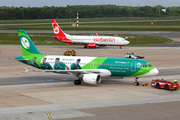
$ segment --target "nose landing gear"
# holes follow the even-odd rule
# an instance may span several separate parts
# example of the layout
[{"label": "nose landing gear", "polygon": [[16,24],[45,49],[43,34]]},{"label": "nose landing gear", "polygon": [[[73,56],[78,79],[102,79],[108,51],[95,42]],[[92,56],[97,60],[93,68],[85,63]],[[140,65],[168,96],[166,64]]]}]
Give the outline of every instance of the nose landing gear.
[{"label": "nose landing gear", "polygon": [[135,83],[134,84],[135,86],[139,86],[138,77],[133,78],[135,79]]}]

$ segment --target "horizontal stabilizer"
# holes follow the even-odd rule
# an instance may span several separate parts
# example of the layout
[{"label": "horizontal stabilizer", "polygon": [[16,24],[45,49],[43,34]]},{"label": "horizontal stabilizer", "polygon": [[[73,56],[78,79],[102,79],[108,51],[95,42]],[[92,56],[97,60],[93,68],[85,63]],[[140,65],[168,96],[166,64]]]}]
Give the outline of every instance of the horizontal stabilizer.
[{"label": "horizontal stabilizer", "polygon": [[25,62],[29,62],[31,60],[27,59],[17,59],[18,61]]}]

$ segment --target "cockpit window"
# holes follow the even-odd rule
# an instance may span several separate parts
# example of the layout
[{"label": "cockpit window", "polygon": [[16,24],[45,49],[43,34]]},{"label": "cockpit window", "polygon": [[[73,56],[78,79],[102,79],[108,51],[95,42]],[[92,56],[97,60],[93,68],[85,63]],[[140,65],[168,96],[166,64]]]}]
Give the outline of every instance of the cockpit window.
[{"label": "cockpit window", "polygon": [[154,67],[151,65],[142,65],[142,67]]},{"label": "cockpit window", "polygon": [[125,41],[127,41],[123,38],[120,40]]}]

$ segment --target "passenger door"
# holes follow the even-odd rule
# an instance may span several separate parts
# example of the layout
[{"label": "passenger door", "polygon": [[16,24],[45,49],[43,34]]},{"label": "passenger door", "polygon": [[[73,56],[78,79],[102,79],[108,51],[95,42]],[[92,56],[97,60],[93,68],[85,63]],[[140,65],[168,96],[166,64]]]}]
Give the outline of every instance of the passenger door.
[{"label": "passenger door", "polygon": [[137,63],[136,61],[132,61],[131,64],[131,71],[134,72],[136,71],[136,67]]}]

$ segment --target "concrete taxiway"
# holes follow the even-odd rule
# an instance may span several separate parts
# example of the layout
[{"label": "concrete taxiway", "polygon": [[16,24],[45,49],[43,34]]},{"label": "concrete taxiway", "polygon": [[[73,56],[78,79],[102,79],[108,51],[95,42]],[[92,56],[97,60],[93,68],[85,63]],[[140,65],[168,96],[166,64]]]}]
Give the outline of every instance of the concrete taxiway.
[{"label": "concrete taxiway", "polygon": [[[30,66],[28,66],[14,60],[15,56],[22,56],[20,45],[0,45],[0,88],[0,120],[17,120],[15,119],[23,120],[47,120],[49,119],[60,120],[64,119],[69,120],[84,120],[96,119],[100,120],[119,119],[123,119],[127,120],[132,119],[136,120],[153,119],[157,119],[161,120],[166,119],[179,119],[180,105],[180,91],[170,91],[153,88],[149,86],[134,86],[134,78],[116,79],[118,78],[102,78],[101,84],[97,85],[91,85],[83,83],[82,85],[75,86],[72,81],[76,79],[73,75],[54,74],[56,73],[30,72],[26,73],[24,68],[35,69]],[[70,48],[75,49],[78,56],[91,56],[124,57],[125,53],[133,51],[135,54],[145,56],[145,60],[149,62],[160,71],[159,75],[147,78],[140,78],[138,82],[145,83],[149,83],[153,79],[164,79],[172,81],[175,77],[180,83],[180,47],[160,47],[156,46],[130,47],[124,47],[123,49],[119,49],[119,47],[110,47],[94,49],[83,49],[82,46],[70,46],[66,47],[58,46],[36,46],[42,54],[62,55],[64,51]]]},{"label": "concrete taxiway", "polygon": [[[120,34],[135,35],[145,35],[156,36],[160,36],[168,38],[180,38],[180,32],[164,31],[64,31],[65,33],[70,34],[94,34],[94,36],[96,32],[99,34]],[[51,29],[50,31],[44,30],[45,31],[39,30],[26,30],[27,33],[52,33],[52,37],[53,36],[53,32]],[[0,33],[17,33],[17,30],[0,30]]]},{"label": "concrete taxiway", "polygon": [[[89,24],[93,23],[91,24],[100,23],[122,23],[137,22],[149,22],[150,24],[151,20],[127,20],[125,21],[102,21],[88,22],[78,22],[81,24],[88,24],[91,23]],[[47,23],[23,23],[9,24],[0,24],[0,26],[11,26],[22,25],[20,26],[25,25],[51,25],[51,23],[52,25],[51,20],[48,20],[51,22]],[[155,22],[175,22],[180,20],[178,19],[173,19],[169,20],[152,20]],[[60,22],[57,24],[69,24],[69,22]],[[76,22],[71,22],[71,24],[76,24]]]}]

